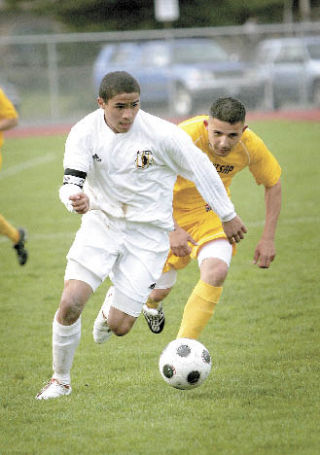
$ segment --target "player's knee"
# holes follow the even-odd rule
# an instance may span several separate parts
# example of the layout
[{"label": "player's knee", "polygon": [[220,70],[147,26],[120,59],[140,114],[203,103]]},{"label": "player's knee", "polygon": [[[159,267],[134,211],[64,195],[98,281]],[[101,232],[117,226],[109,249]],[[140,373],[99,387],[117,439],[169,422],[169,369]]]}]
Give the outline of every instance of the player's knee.
[{"label": "player's knee", "polygon": [[112,331],[115,335],[120,337],[125,335],[131,330],[132,326],[132,324],[130,324],[127,322],[122,322],[119,324],[120,323],[116,324],[108,323],[109,326]]},{"label": "player's knee", "polygon": [[161,302],[170,292],[172,288],[168,288],[166,289],[155,289],[151,292],[150,297],[150,299],[156,302]]},{"label": "player's knee", "polygon": [[222,286],[227,276],[228,269],[225,270],[227,271],[219,271],[213,278],[212,276],[213,286],[218,286],[218,287]]},{"label": "player's knee", "polygon": [[60,302],[59,309],[59,318],[62,323],[66,325],[70,325],[77,321],[81,314],[84,307],[92,292],[90,286],[85,283],[74,280],[68,280],[65,284],[64,288]]},{"label": "player's knee", "polygon": [[121,337],[127,334],[130,330],[130,328],[125,328],[122,326],[120,327],[116,327],[112,330],[115,335],[119,337]]},{"label": "player's knee", "polygon": [[78,301],[74,299],[69,299],[65,297],[62,297],[59,308],[59,315],[62,323],[67,324],[65,325],[70,325],[77,321],[77,320],[80,316],[82,311],[82,307]]},{"label": "player's knee", "polygon": [[82,300],[78,298],[74,295],[66,293],[64,293],[61,299],[59,309],[59,315],[62,322],[67,325],[70,325],[77,321],[81,314],[83,308],[83,304]]},{"label": "player's knee", "polygon": [[110,313],[109,312],[108,323],[109,327],[115,335],[120,337],[125,335],[130,331],[136,320],[136,318],[129,315],[125,315],[123,314],[120,318],[118,313],[117,313],[110,317]]},{"label": "player's knee", "polygon": [[227,276],[228,272],[228,266],[225,262],[221,261],[217,261],[220,262],[213,267],[207,267],[201,274],[201,279],[206,282],[212,285],[213,286],[222,286]]}]

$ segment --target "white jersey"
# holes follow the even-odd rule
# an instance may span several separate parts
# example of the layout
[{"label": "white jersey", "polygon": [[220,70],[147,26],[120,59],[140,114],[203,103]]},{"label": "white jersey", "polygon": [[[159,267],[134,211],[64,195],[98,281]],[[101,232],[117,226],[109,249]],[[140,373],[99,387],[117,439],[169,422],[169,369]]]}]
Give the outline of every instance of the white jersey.
[{"label": "white jersey", "polygon": [[[182,130],[173,124],[140,110],[137,115],[130,130],[125,133],[114,133],[105,122],[103,109],[98,109],[82,119],[71,129],[66,142],[64,161],[64,168],[85,172],[87,176],[84,189],[90,200],[90,208],[100,210],[114,217],[136,222],[150,223],[166,230],[173,230],[172,209],[173,187],[178,174],[194,182],[202,196],[223,221],[228,221],[236,216],[233,205],[228,196],[220,178],[214,167],[206,155],[194,145],[190,137]],[[61,200],[67,205],[67,197],[60,194]]]}]

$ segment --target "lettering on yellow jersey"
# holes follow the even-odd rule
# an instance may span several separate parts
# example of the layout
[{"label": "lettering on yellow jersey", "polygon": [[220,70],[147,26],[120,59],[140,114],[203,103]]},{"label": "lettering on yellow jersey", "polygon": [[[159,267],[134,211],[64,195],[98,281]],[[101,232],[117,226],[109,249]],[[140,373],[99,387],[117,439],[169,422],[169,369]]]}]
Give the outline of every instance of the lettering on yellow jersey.
[{"label": "lettering on yellow jersey", "polygon": [[148,151],[139,151],[137,152],[137,156],[135,162],[137,168],[148,168],[153,162],[153,157],[152,152],[147,150]]},{"label": "lettering on yellow jersey", "polygon": [[234,168],[234,166],[232,165],[222,165],[218,163],[213,163],[218,173],[227,174],[229,174]]},{"label": "lettering on yellow jersey", "polygon": [[[222,165],[218,163],[213,163],[213,164],[216,169],[218,173],[225,174],[229,174],[234,168],[234,166],[232,165]],[[212,210],[212,209],[209,204],[206,204],[205,207],[206,212],[208,212]]]}]

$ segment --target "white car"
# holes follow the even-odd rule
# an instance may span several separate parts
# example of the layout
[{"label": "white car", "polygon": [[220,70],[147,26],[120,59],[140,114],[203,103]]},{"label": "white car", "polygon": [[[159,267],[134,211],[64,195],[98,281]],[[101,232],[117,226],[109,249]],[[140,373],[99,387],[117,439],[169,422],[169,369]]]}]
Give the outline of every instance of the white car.
[{"label": "white car", "polygon": [[261,41],[258,45],[255,55],[255,64],[259,69],[261,78],[264,82],[264,98],[266,107],[273,108],[278,108],[286,104],[313,105],[320,107],[320,36],[310,36],[306,37],[301,37],[269,39]]}]

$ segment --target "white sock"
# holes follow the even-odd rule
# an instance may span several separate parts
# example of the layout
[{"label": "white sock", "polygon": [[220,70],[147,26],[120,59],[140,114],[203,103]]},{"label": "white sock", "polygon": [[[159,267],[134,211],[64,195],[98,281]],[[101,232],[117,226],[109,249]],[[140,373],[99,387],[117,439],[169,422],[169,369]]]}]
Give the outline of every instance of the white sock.
[{"label": "white sock", "polygon": [[53,377],[63,384],[70,384],[71,382],[70,373],[73,361],[75,351],[80,341],[81,333],[81,315],[79,318],[74,324],[67,326],[60,324],[57,320],[55,315],[53,322],[52,344],[53,358],[53,370],[54,372]]}]

